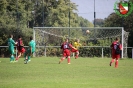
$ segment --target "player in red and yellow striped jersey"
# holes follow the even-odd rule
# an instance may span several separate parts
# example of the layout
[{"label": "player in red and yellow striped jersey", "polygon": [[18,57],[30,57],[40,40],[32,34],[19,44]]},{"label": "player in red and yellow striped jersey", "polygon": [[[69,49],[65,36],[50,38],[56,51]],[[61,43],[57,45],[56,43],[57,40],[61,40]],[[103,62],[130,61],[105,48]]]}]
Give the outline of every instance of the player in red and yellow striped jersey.
[{"label": "player in red and yellow striped jersey", "polygon": [[70,50],[74,53],[75,53],[75,59],[77,59],[79,55],[79,48],[81,45],[79,38],[78,40],[77,38],[73,45],[76,49],[74,49]]}]

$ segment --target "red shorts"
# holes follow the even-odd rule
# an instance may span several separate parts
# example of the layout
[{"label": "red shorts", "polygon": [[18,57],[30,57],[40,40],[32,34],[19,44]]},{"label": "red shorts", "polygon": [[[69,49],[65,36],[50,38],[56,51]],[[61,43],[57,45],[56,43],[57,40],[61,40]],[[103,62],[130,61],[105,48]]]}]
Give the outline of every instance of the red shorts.
[{"label": "red shorts", "polygon": [[79,51],[75,49],[71,49],[71,52],[77,52]]},{"label": "red shorts", "polygon": [[120,54],[116,55],[115,53],[112,53],[112,58],[115,59],[119,59],[120,58]]},{"label": "red shorts", "polygon": [[18,52],[24,53],[25,52],[25,48],[20,49],[22,50],[18,50]]},{"label": "red shorts", "polygon": [[70,50],[69,49],[65,49],[64,51],[63,49],[63,57],[65,57],[70,56]]}]

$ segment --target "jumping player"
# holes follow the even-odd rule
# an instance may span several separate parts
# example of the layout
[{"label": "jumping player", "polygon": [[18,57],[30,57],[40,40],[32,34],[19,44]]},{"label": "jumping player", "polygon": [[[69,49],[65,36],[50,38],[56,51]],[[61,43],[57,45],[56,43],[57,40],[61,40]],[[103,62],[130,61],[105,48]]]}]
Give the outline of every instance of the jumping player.
[{"label": "jumping player", "polygon": [[17,46],[18,56],[16,57],[16,61],[18,61],[18,60],[21,56],[21,54],[22,56],[25,51],[24,45],[22,40],[21,36],[19,36],[17,42]]},{"label": "jumping player", "polygon": [[74,48],[75,49],[75,47],[74,47],[67,41],[69,41],[68,37],[65,42],[61,45],[61,49],[63,50],[63,56],[59,62],[59,65],[66,57],[67,59],[68,64],[70,64],[70,57],[71,51],[70,53],[70,48]]},{"label": "jumping player", "polygon": [[119,44],[119,39],[117,37],[114,42],[111,44],[112,56],[112,60],[110,62],[110,67],[115,60],[115,68],[119,67],[118,66],[118,61],[120,57],[120,52],[117,53],[116,46],[117,44],[118,46],[118,47],[121,51],[122,49],[122,47],[120,43]]},{"label": "jumping player", "polygon": [[30,60],[31,62],[30,58],[35,51],[36,49],[36,43],[31,36],[30,39],[29,46],[25,53],[25,64],[27,64]]},{"label": "jumping player", "polygon": [[10,55],[10,63],[14,62],[14,45],[18,43],[13,40],[13,35],[11,34],[8,40],[8,48]]},{"label": "jumping player", "polygon": [[75,59],[77,59],[79,55],[79,47],[81,46],[79,38],[78,40],[77,38],[75,42],[74,43],[74,47],[77,49],[73,49],[73,47],[71,51],[74,53],[75,53]]}]

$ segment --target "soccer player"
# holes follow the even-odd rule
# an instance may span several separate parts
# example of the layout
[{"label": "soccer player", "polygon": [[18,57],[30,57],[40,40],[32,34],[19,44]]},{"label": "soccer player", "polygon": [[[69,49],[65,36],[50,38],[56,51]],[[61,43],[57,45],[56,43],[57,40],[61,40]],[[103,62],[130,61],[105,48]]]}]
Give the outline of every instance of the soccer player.
[{"label": "soccer player", "polygon": [[22,39],[21,35],[20,37],[19,35],[17,42],[17,46],[18,56],[16,58],[16,63],[18,60],[21,56],[21,54],[22,56],[25,51],[24,45]]},{"label": "soccer player", "polygon": [[75,59],[77,59],[79,55],[79,48],[81,45],[79,38],[78,40],[77,38],[75,42],[74,43],[74,47],[77,49],[72,48],[71,52],[72,51],[74,54],[75,52]]},{"label": "soccer player", "polygon": [[10,57],[10,63],[14,62],[14,45],[18,43],[13,40],[13,35],[11,34],[8,40],[8,49],[11,56]]},{"label": "soccer player", "polygon": [[36,43],[33,39],[33,37],[30,37],[29,47],[28,48],[25,53],[25,64],[26,64],[30,61],[32,61],[30,59],[31,55],[35,52],[36,48]]},{"label": "soccer player", "polygon": [[[119,44],[119,39],[117,37],[114,42],[113,41],[111,45],[112,55],[112,60],[110,62],[110,67],[114,61],[115,63],[115,68],[119,67],[118,66],[118,61],[120,57],[120,52],[121,54],[120,50],[122,50],[122,47],[120,43]],[[119,48],[118,52],[117,53],[117,49],[115,48]]]},{"label": "soccer player", "polygon": [[70,48],[74,48],[75,49],[75,47],[74,47],[67,41],[69,41],[68,37],[63,44],[62,42],[61,48],[63,51],[63,57],[60,59],[59,64],[66,58],[67,58],[68,65],[69,63],[70,65],[70,57],[71,51],[70,53]]}]

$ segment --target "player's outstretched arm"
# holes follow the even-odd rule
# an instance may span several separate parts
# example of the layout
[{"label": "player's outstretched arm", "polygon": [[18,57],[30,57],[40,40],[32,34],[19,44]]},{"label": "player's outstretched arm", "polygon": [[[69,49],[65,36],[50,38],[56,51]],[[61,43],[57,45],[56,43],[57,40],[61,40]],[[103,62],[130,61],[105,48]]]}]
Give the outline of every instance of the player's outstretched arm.
[{"label": "player's outstretched arm", "polygon": [[74,46],[70,47],[75,50],[76,50],[78,49],[74,47]]}]

